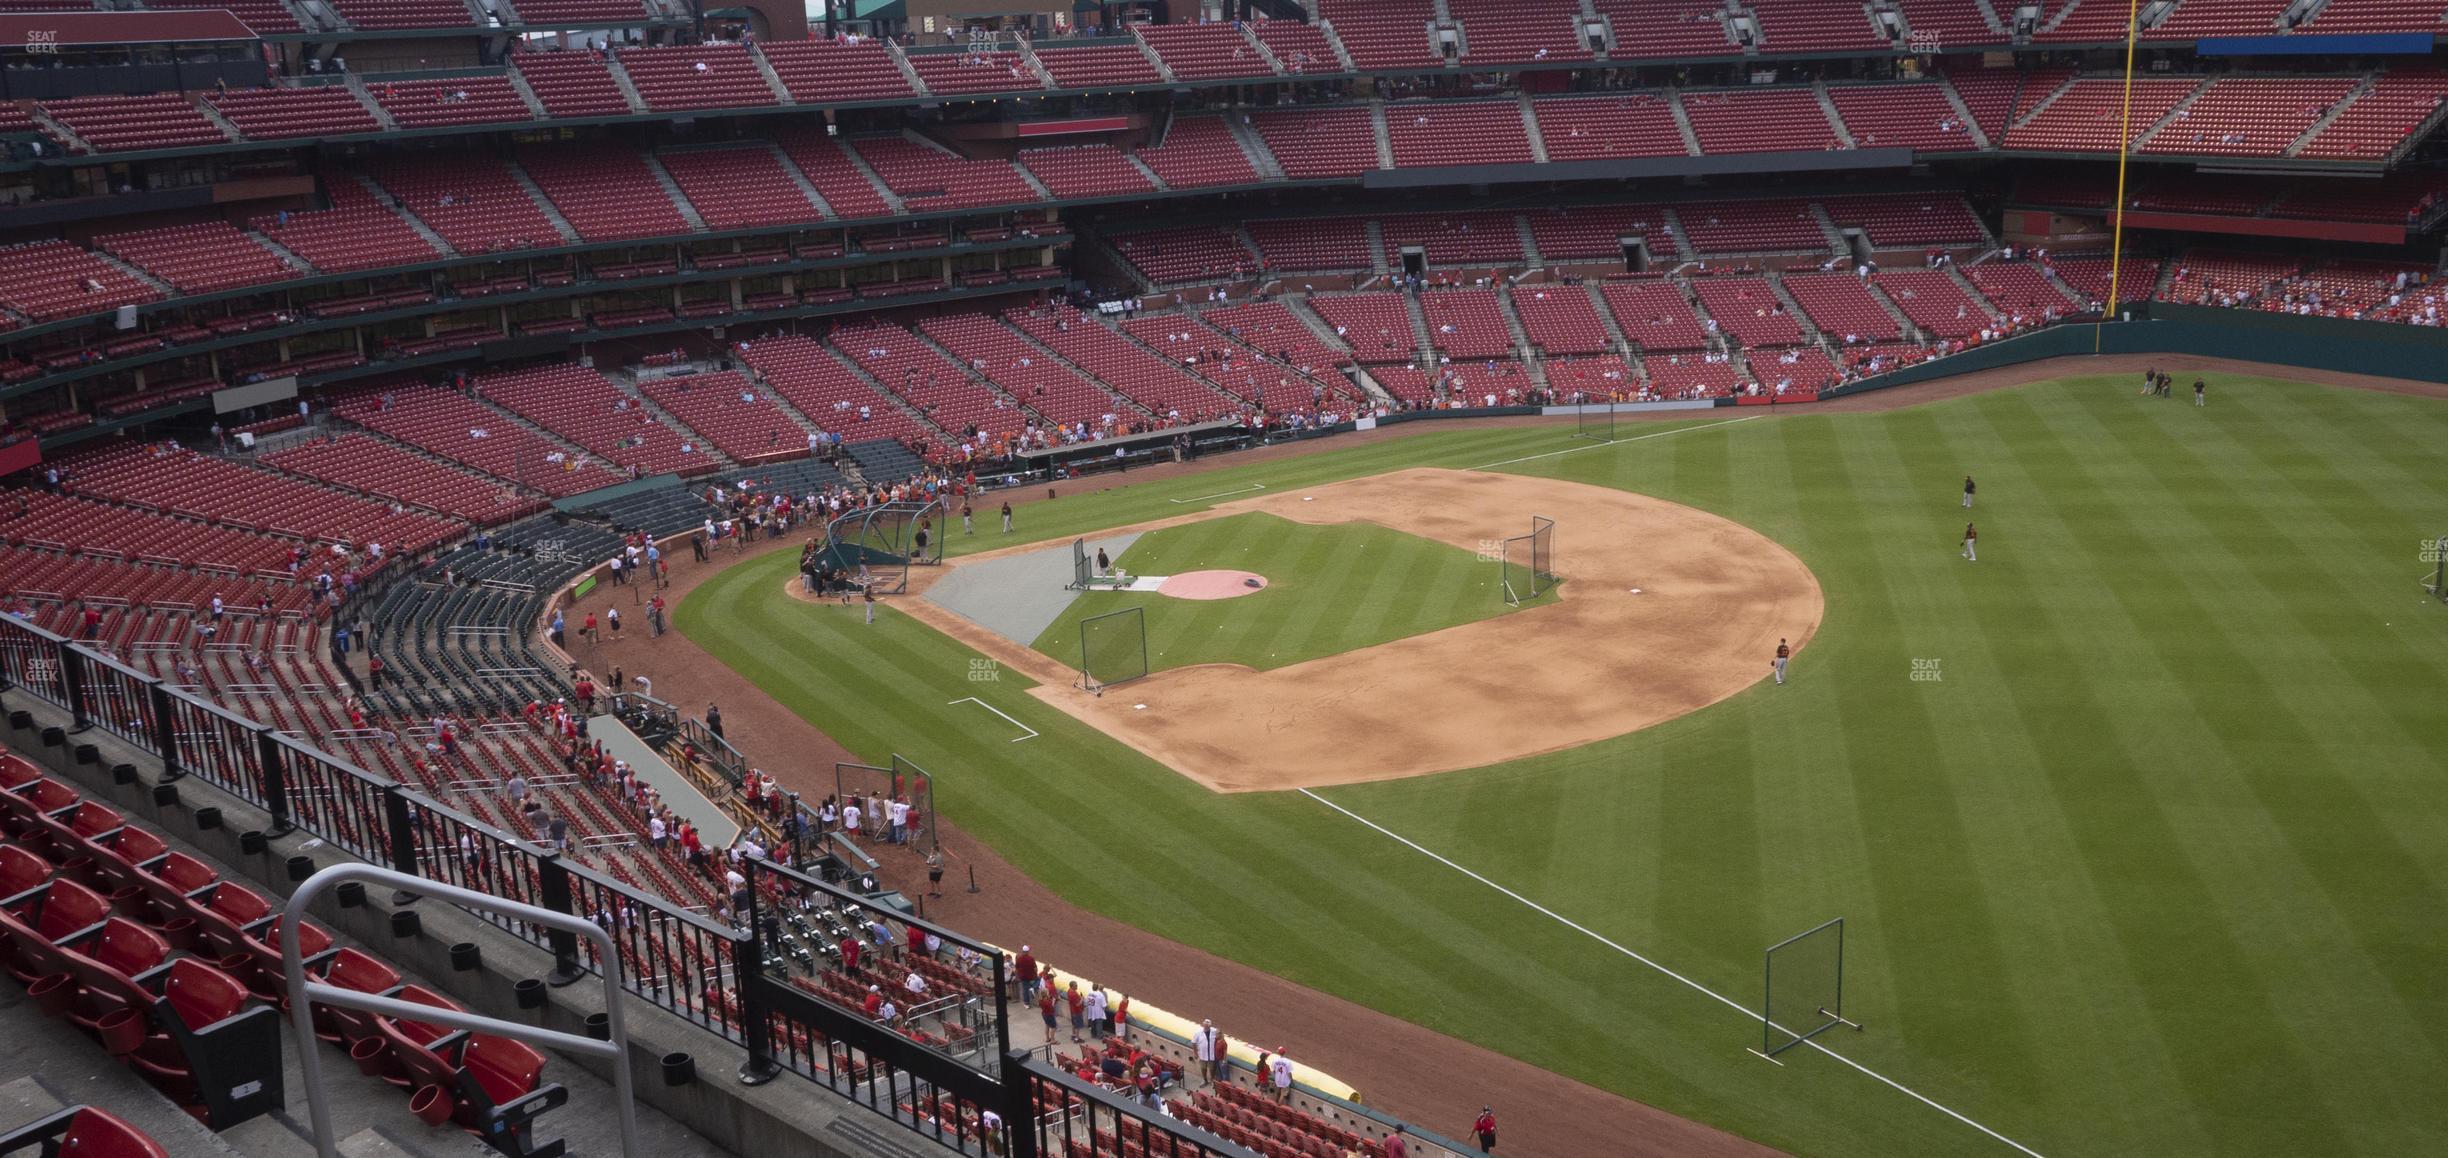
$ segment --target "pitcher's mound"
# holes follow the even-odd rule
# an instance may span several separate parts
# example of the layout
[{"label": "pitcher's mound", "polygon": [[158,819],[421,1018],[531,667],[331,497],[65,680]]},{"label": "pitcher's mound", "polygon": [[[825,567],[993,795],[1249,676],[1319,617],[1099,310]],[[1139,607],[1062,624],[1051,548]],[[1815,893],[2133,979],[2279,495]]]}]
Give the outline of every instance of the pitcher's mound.
[{"label": "pitcher's mound", "polygon": [[1166,577],[1159,589],[1160,594],[1171,597],[1194,600],[1216,600],[1232,598],[1256,593],[1268,584],[1264,577],[1250,572],[1235,570],[1198,570]]}]

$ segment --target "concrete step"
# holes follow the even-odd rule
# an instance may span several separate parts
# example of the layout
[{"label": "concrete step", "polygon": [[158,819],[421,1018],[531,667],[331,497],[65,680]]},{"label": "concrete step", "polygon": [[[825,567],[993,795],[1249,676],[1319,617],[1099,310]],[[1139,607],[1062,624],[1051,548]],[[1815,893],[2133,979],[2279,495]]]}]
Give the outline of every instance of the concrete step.
[{"label": "concrete step", "polygon": [[361,173],[355,175],[355,179],[380,202],[391,205],[395,212],[414,230],[440,253],[450,256],[458,256],[457,251],[440,235],[403,206],[399,204],[369,176]]},{"label": "concrete step", "polygon": [[518,68],[510,68],[504,71],[511,87],[520,97],[534,117],[539,120],[548,118],[550,114]]},{"label": "concrete step", "polygon": [[680,214],[694,230],[703,231],[709,228],[695,207],[688,200],[676,181],[663,166],[655,153],[647,152],[641,155],[647,169],[664,191]]},{"label": "concrete step", "polygon": [[1848,148],[1856,147],[1856,142],[1829,94],[1824,81],[1813,82],[1812,90],[1826,118],[1842,144]]},{"label": "concrete step", "polygon": [[1671,93],[1667,102],[1672,116],[1685,143],[1688,155],[1695,156],[1702,155],[1703,151],[1687,112],[1680,100],[1680,93]]},{"label": "concrete step", "polygon": [[783,149],[767,141],[767,147],[783,171],[817,209],[827,218],[839,217],[825,200],[819,190]]},{"label": "concrete step", "polygon": [[1550,159],[1544,146],[1538,122],[1530,96],[1527,92],[1517,95],[1523,121],[1534,162],[1547,163]]},{"label": "concrete step", "polygon": [[921,95],[930,95],[923,80],[910,63],[906,55],[898,44],[887,38],[885,44],[891,58],[896,64],[913,90]]},{"label": "concrete step", "polygon": [[1387,126],[1385,106],[1382,100],[1371,100],[1370,105],[1371,116],[1377,151],[1379,168],[1392,169],[1396,167]]},{"label": "concrete step", "polygon": [[777,103],[783,105],[792,105],[797,102],[789,93],[786,85],[764,55],[752,42],[748,47],[748,54],[754,65],[775,97]]},{"label": "concrete step", "polygon": [[1228,112],[1224,116],[1229,129],[1262,179],[1271,180],[1284,180],[1286,175],[1279,161],[1274,157],[1252,125],[1244,120],[1242,115]]},{"label": "concrete step", "polygon": [[2162,131],[2179,121],[2208,90],[2217,78],[2204,78],[2196,87],[2159,119],[2135,137],[2133,148],[2137,151],[2146,145]]},{"label": "concrete step", "polygon": [[2336,121],[2348,108],[2371,90],[2376,82],[2377,73],[2365,76],[2350,92],[2294,140],[2283,153],[2290,157],[2296,156],[2315,137]]},{"label": "concrete step", "polygon": [[862,174],[895,214],[906,212],[906,206],[859,152],[845,144],[841,150],[852,166]]},{"label": "concrete step", "polygon": [[1975,146],[1984,150],[1993,148],[1994,144],[1950,82],[1942,75],[1935,81],[1956,115],[1966,126]]},{"label": "concrete step", "polygon": [[567,243],[576,244],[582,240],[574,227],[563,217],[544,192],[515,160],[505,162],[505,168],[528,193],[532,201]]},{"label": "concrete step", "polygon": [[608,70],[616,85],[623,95],[633,113],[646,113],[650,111],[641,94],[615,55],[606,60]]}]

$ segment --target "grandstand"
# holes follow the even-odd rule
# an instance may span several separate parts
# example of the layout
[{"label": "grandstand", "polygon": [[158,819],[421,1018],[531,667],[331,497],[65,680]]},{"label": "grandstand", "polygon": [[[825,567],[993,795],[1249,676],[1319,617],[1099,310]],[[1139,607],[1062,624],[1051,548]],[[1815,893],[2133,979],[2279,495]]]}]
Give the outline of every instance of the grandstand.
[{"label": "grandstand", "polygon": [[[2125,76],[2125,4],[2080,0],[1311,0],[907,16],[898,5],[693,10],[666,0],[148,0],[91,12],[115,38],[20,55],[0,91],[0,952],[28,999],[1,1012],[0,1085],[60,1152],[287,1154],[307,1146],[293,1055],[317,1048],[357,1152],[619,1151],[615,1089],[572,1047],[604,996],[570,978],[615,974],[633,1056],[695,1059],[638,1096],[655,1149],[1382,1158],[1401,1125],[1413,1156],[1476,1150],[1463,1119],[1474,1064],[1520,1088],[1554,1067],[1554,1106],[1508,1105],[1506,1153],[1611,1153],[1603,1141],[1634,1119],[1664,1132],[1626,1149],[1953,1152],[1968,1143],[1816,1089],[1758,1091],[1677,1052],[1708,1035],[1666,1015],[1624,1070],[1597,1065],[1545,1033],[1477,1023],[1517,982],[1537,1017],[1576,987],[1436,954],[1483,951],[1471,921],[1411,927],[1417,882],[1300,826],[1365,814],[1477,866],[1492,849],[1359,772],[1220,814],[1208,795],[1136,778],[1255,748],[1155,732],[1125,742],[1108,709],[1181,726],[1161,670],[1144,696],[1049,715],[1003,686],[984,619],[935,632],[922,593],[960,569],[840,538],[922,518],[939,557],[1178,519],[1262,512],[1348,477],[1273,465],[1353,442],[1406,466],[1427,421],[1466,463],[1543,455],[1541,419],[1723,423],[2049,354],[2298,361],[2341,374],[2438,378],[2448,67],[2440,7],[2391,0],[2166,0],[2145,5]],[[2422,1125],[2273,1062],[2266,1087],[2169,1075],[2083,1022],[2107,1073],[2152,1071],[2158,1086],[2060,1097],[2067,1038],[2023,1019],[1998,1028],[2049,1153],[2401,1149]],[[313,1047],[284,1036],[279,947],[269,929],[295,857],[346,858],[557,910],[614,934],[610,956],[515,919],[367,892],[316,908],[307,969],[328,984],[575,1034],[457,1032],[397,1009],[308,1014]],[[1901,487],[1796,435],[1783,457],[1732,456],[1695,438],[1649,460],[1658,491],[1783,523],[1791,552],[1817,561]],[[1065,1039],[1021,991],[1016,934],[1149,999],[1135,1037],[1126,1025]],[[1694,958],[1784,926],[1744,890],[1787,883],[1669,846],[1660,865],[1710,883],[1665,903]],[[1201,1073],[1189,948],[1095,923],[1073,901],[1319,988],[1221,973],[1238,1045],[1222,1075]],[[2392,482],[2317,492],[2296,451],[2255,442],[2268,489],[2338,500],[2419,487],[2427,427],[2364,440]],[[1149,873],[1182,881],[1297,849],[1301,875],[1350,871],[1287,922],[1265,870],[1218,902],[1165,893]],[[1445,615],[1435,596],[1300,603],[1306,574],[1265,593],[1306,636]],[[1908,1017],[1962,1004],[1890,923],[1875,985]],[[955,814],[922,822],[985,898],[940,895],[942,861],[876,827],[916,801],[915,761]],[[2254,429],[2227,428],[2153,465],[2193,479],[2198,461],[2322,416],[2273,391]],[[1386,707],[1358,677],[1249,736],[1324,734]],[[2089,399],[1978,412],[2008,440],[2102,429]],[[1258,650],[1183,662],[1215,673],[1326,664],[1243,623],[1199,633]],[[2071,692],[1986,707],[2074,721],[2103,742],[2133,722]],[[1590,678],[1706,725],[1708,700],[1640,668]],[[2430,670],[2317,632],[2294,653],[2311,670]],[[1561,596],[1437,631],[1579,614],[1613,595],[1570,570]],[[2057,576],[1940,600],[2065,616]],[[2317,735],[2255,687],[2227,688],[2293,754]],[[1531,694],[1499,660],[1439,669],[1495,703]],[[1377,983],[1305,955],[1312,932],[1402,970]],[[2116,653],[2153,672],[2221,651],[2220,627],[2180,608],[2207,651]],[[2218,1028],[2215,1013],[2154,993],[2116,1014]],[[1098,776],[1098,805],[1033,764],[1070,746]],[[2078,784],[2125,816],[2155,814],[2069,765],[2017,783]],[[1204,647],[1149,598],[1159,668]],[[2243,563],[2219,595],[2283,596],[2303,581]],[[2261,1141],[2216,1124],[2265,1097],[2291,1129]],[[1384,1037],[1269,1019],[1352,1005]],[[1960,862],[1900,858],[1861,875],[1884,883],[1959,873]],[[2070,555],[2157,541],[2141,529],[2069,530]],[[1142,797],[1209,826],[1180,859]],[[2232,996],[2290,957],[2210,961]],[[882,765],[862,835],[843,829],[839,799]],[[1935,589],[1897,562],[1878,587],[1908,610]],[[1553,928],[1484,921],[1578,969]],[[2110,867],[2181,883],[2218,867],[2140,859]],[[283,1115],[219,1091],[287,1077]],[[2156,432],[2087,447],[2100,477]],[[2405,706],[2355,716],[2413,737],[2430,724]],[[2014,928],[1949,960],[1985,977]],[[1597,453],[1564,460],[1578,484],[1614,487]],[[1297,1043],[1301,1078],[1279,1098],[1268,1065]],[[712,640],[746,622],[769,635],[714,660]],[[1215,454],[1250,483],[1185,485]],[[1735,939],[1698,910],[1759,915]],[[1048,641],[1083,639],[1075,621],[1032,622]]]}]

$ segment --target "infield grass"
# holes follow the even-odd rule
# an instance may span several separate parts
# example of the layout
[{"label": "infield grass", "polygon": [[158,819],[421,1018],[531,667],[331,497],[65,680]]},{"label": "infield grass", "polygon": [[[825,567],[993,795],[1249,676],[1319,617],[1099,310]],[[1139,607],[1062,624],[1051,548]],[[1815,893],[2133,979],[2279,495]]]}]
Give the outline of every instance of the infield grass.
[{"label": "infield grass", "polygon": [[[2397,1155],[2448,1151],[2448,610],[2418,590],[2421,544],[2448,524],[2448,403],[2261,379],[2222,379],[2210,408],[2135,397],[2122,379],[2074,378],[1875,415],[1790,413],[1733,424],[1630,428],[1642,438],[1503,468],[1634,490],[1700,507],[1755,527],[1797,552],[1828,592],[1828,616],[1792,678],[1617,741],[1501,766],[1321,794],[1721,993],[1756,1001],[1762,947],[1835,915],[1848,918],[1846,1012],[1869,1027],[1829,1043],[1882,1074],[2048,1155]],[[1026,744],[969,705],[968,652],[897,613],[870,630],[778,594],[791,560],[778,554],[718,576],[679,608],[681,628],[868,759],[899,750],[937,771],[952,820],[1082,906],[1784,1149],[1813,1155],[2011,1155],[2003,1145],[1822,1055],[1796,1050],[1782,1069],[1749,1057],[1757,1023],[1297,793],[1213,795],[1006,684],[982,695],[1044,737]],[[1051,539],[1191,509],[1168,501],[1249,484],[1296,486],[1415,465],[1470,466],[1571,447],[1570,424],[1437,434],[1081,496],[1023,510],[1025,534]],[[1964,473],[1980,480],[1981,562],[1959,558]]]},{"label": "infield grass", "polygon": [[1231,599],[1191,601],[1152,592],[1084,592],[1032,645],[1035,649],[1077,668],[1081,619],[1134,606],[1144,608],[1150,672],[1203,663],[1232,663],[1267,670],[1468,623],[1514,610],[1503,602],[1498,565],[1444,543],[1370,524],[1310,525],[1258,511],[1147,532],[1111,562],[1133,575],[1171,575],[1202,569],[1245,570],[1265,575],[1267,588]]}]

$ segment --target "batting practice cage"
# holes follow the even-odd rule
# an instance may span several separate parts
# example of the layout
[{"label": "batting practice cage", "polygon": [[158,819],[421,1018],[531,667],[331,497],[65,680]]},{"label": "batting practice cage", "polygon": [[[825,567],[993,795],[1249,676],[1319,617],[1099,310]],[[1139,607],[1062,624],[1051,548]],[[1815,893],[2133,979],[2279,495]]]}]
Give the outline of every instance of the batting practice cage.
[{"label": "batting practice cage", "polygon": [[1842,1004],[1844,919],[1838,917],[1765,950],[1762,1047],[1751,1051],[1772,1061],[1779,1054],[1839,1024],[1860,1030],[1862,1026],[1843,1017]]},{"label": "batting practice cage", "polygon": [[1604,442],[1614,442],[1616,417],[1613,403],[1582,403],[1576,407],[1576,424],[1575,437],[1592,439]]},{"label": "batting practice cage", "polygon": [[[856,763],[836,762],[836,796],[839,803],[858,802],[864,814],[867,799],[880,799],[888,805],[896,797],[910,806],[907,827],[908,842],[914,847],[939,848],[931,773],[896,753],[887,767]],[[859,843],[866,848],[889,841],[889,810],[884,817],[862,816]]]},{"label": "batting practice cage", "polygon": [[1502,593],[1507,605],[1518,606],[1537,598],[1555,585],[1556,579],[1552,567],[1552,536],[1554,520],[1533,515],[1531,534],[1502,540]]},{"label": "batting practice cage", "polygon": [[910,567],[941,562],[943,504],[931,501],[892,501],[843,514],[828,523],[822,557],[853,574],[864,574],[868,587],[880,595],[905,593]]},{"label": "batting practice cage", "polygon": [[1141,608],[1133,607],[1086,618],[1080,624],[1079,688],[1100,695],[1105,688],[1145,677],[1149,672],[1143,612]]},{"label": "batting practice cage", "polygon": [[1090,587],[1093,576],[1093,570],[1084,538],[1074,539],[1072,546],[1074,577],[1072,583],[1067,586],[1066,590],[1085,590]]}]

